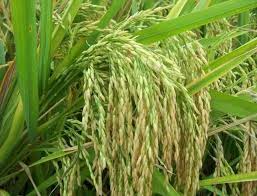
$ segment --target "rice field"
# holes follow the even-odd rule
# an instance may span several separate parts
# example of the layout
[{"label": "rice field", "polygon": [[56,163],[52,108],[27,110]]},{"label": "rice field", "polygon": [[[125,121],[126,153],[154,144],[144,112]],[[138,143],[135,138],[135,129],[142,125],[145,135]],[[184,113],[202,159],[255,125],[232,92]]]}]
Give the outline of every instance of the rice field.
[{"label": "rice field", "polygon": [[47,196],[54,195],[71,196],[94,195],[132,196],[136,195],[149,196],[257,196],[257,0],[37,0],[0,0],[0,196]]}]

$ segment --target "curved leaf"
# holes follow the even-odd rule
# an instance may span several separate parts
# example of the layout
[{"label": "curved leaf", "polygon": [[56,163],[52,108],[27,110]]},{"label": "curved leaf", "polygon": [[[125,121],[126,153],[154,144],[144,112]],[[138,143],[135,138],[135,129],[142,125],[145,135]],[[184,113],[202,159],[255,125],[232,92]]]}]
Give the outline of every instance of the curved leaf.
[{"label": "curved leaf", "polygon": [[168,20],[139,31],[134,34],[137,38],[137,41],[146,44],[150,44],[154,42],[162,40],[170,36],[175,35],[214,21],[219,19],[241,13],[253,8],[257,7],[257,0],[232,0],[214,5],[206,9],[188,14],[174,19]]}]

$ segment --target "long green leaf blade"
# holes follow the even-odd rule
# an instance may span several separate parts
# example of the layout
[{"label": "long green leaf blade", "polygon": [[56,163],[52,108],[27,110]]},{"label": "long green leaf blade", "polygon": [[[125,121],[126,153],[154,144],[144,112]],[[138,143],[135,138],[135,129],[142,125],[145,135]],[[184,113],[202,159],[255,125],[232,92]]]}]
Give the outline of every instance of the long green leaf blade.
[{"label": "long green leaf blade", "polygon": [[251,50],[257,49],[257,38],[256,38],[252,40],[238,48],[227,54],[217,59],[209,64],[208,66],[204,67],[205,72],[206,71],[210,71],[213,70],[219,66],[220,66],[225,62],[227,62],[233,59],[246,53]]},{"label": "long green leaf blade", "polygon": [[145,43],[143,44],[148,44],[168,38],[170,36],[175,35],[200,26],[214,21],[219,19],[241,13],[253,8],[257,7],[257,0],[231,0],[210,7],[197,12],[191,13],[174,19],[168,20],[139,31],[134,34],[137,38],[138,42]]},{"label": "long green leaf blade", "polygon": [[217,127],[210,129],[209,128],[208,135],[209,137],[213,135],[218,134],[220,132],[225,131],[232,128],[247,122],[252,121],[257,119],[257,111],[255,114],[248,116],[239,120],[235,120],[235,121],[229,124],[227,124]]},{"label": "long green leaf blade", "polygon": [[231,115],[243,118],[257,113],[257,104],[243,99],[239,97],[234,96],[212,90],[210,91],[211,99],[211,104],[212,110],[213,110],[225,113]]},{"label": "long green leaf blade", "polygon": [[170,11],[167,17],[169,19],[175,18],[179,16],[182,10],[186,4],[188,0],[179,0]]},{"label": "long green leaf blade", "polygon": [[[0,66],[4,64],[5,64],[5,50],[3,41],[0,39]],[[0,67],[0,85],[2,81],[2,80],[7,69],[7,68]]]},{"label": "long green leaf blade", "polygon": [[[243,27],[249,24],[250,20],[250,12],[248,11],[244,13],[242,13],[240,14],[238,20],[238,26]],[[243,44],[247,42],[248,40],[248,36],[244,34],[245,35],[241,35],[239,38],[240,44]]]},{"label": "long green leaf blade", "polygon": [[40,3],[41,7],[40,26],[40,38],[39,59],[39,76],[40,86],[41,92],[45,89],[47,84],[50,72],[50,54],[51,44],[52,24],[52,0],[41,0]]},{"label": "long green leaf blade", "polygon": [[193,81],[189,84],[188,83],[187,88],[190,94],[194,94],[196,93],[203,88],[207,86],[216,80],[220,78],[226,74],[228,72],[251,56],[255,53],[256,53],[257,45],[256,46],[257,39],[254,40],[246,44],[240,48],[229,53],[219,58],[207,66],[206,70],[212,70],[206,74],[202,77],[198,79]]},{"label": "long green leaf blade", "polygon": [[[40,165],[53,160],[63,157],[72,153],[74,153],[74,151],[69,151],[65,152],[64,150],[61,150],[57,151],[44,157],[28,166],[29,168]],[[0,185],[4,184],[6,182],[17,175],[18,174],[24,171],[24,169],[21,169],[17,171],[6,176],[0,177]]]},{"label": "long green leaf blade", "polygon": [[[50,177],[39,185],[38,186],[37,188],[40,192],[45,190],[52,185],[56,183],[57,183],[57,179],[56,175],[54,175]],[[27,195],[27,196],[31,196],[36,195],[36,191],[34,190],[32,191],[28,194]]]},{"label": "long green leaf blade", "polygon": [[38,70],[36,62],[37,33],[36,32],[36,5],[34,0],[27,0],[25,1],[15,0],[10,1],[11,7],[13,27],[15,41],[16,51],[16,62],[18,77],[18,82],[19,88],[21,95],[24,108],[26,122],[31,136],[34,136],[36,132],[39,106],[38,89]]},{"label": "long green leaf blade", "polygon": [[193,11],[194,12],[201,10],[208,7],[211,3],[211,0],[200,0],[196,6]]},{"label": "long green leaf blade", "polygon": [[17,143],[18,139],[20,139],[20,136],[23,129],[24,119],[23,108],[23,106],[20,95],[18,98],[18,104],[16,108],[9,133],[4,142],[0,147],[0,168],[4,165],[6,160],[10,157],[12,151]]},{"label": "long green leaf blade", "polygon": [[255,172],[244,173],[242,174],[228,175],[223,177],[209,178],[211,179],[201,180],[200,182],[200,186],[202,187],[212,185],[220,184],[233,183],[246,182],[253,181],[257,181],[257,171],[253,171]]}]

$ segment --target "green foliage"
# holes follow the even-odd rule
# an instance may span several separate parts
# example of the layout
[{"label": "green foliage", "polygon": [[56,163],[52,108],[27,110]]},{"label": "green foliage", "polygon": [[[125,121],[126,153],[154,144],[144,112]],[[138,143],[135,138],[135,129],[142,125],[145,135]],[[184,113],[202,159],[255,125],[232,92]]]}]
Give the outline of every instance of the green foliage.
[{"label": "green foliage", "polygon": [[83,0],[73,0],[69,1],[69,4],[67,8],[63,14],[62,19],[60,24],[56,25],[53,31],[52,38],[52,42],[50,55],[53,56],[54,53],[58,46],[59,46],[65,35],[68,30],[68,28],[72,23],[80,7]]},{"label": "green foliage", "polygon": [[153,182],[152,180],[153,188],[153,193],[162,195],[173,196],[180,196],[180,193],[176,192],[176,190],[169,184],[161,173],[157,170],[155,170],[153,176]]},{"label": "green foliage", "polygon": [[41,12],[40,19],[40,39],[39,60],[39,81],[41,92],[46,89],[48,82],[48,81],[50,74],[50,57],[51,45],[52,25],[52,1],[50,0],[41,0],[40,3]]},{"label": "green foliage", "polygon": [[222,93],[215,91],[211,91],[210,93],[212,98],[211,105],[212,103],[212,108],[216,111],[217,111],[231,115],[243,118],[250,115],[255,114],[257,111],[257,104],[243,99],[239,97],[232,96],[224,93]]},{"label": "green foliage", "polygon": [[[0,40],[0,65],[4,66],[3,65],[5,64],[5,48],[4,44],[2,40]],[[3,78],[6,70],[6,67],[1,67],[0,68],[0,85],[1,83]]]},{"label": "green foliage", "polygon": [[147,28],[135,33],[137,39],[140,43],[149,44],[158,41],[162,40],[170,36],[178,34],[194,28],[200,27],[200,26],[214,21],[222,18],[237,14],[256,7],[257,0],[247,0],[249,1],[241,0],[230,0],[220,4],[214,5],[206,9],[183,16],[178,18],[165,21]]},{"label": "green foliage", "polygon": [[257,19],[256,12],[257,0],[202,0],[196,1],[178,0],[174,1],[164,0],[70,0],[44,0],[36,1],[2,0],[0,4],[0,187],[0,195],[94,195],[98,194],[129,195],[213,195],[256,195],[257,158],[256,154],[257,136],[257,92],[256,25]]},{"label": "green foliage", "polygon": [[232,183],[244,182],[251,181],[256,181],[257,179],[257,172],[249,172],[251,173],[243,174],[239,174],[227,176],[222,177],[212,178],[200,181],[200,186],[204,187],[205,186],[213,185],[217,184]]},{"label": "green foliage", "polygon": [[217,59],[213,62],[211,62],[209,66],[208,64],[205,68],[207,70],[207,74],[201,78],[197,79],[187,86],[188,90],[190,94],[194,94],[198,92],[198,91],[212,83],[216,80],[223,76],[238,65],[243,62],[250,57],[256,52],[257,47],[256,42],[257,44],[257,39],[254,39],[248,43],[232,52],[225,55]]},{"label": "green foliage", "polygon": [[[67,67],[71,65],[74,61],[82,52],[90,47],[90,45],[94,44],[96,39],[100,35],[100,31],[99,30],[95,30],[87,37],[85,37],[79,40],[77,44],[74,46],[73,47],[70,52],[57,67],[53,74],[52,78],[54,78],[60,75]],[[122,0],[118,1],[114,0],[112,4],[109,9],[99,22],[97,25],[98,28],[101,29],[105,28],[109,23],[112,18],[116,15],[124,3],[126,1]]]},{"label": "green foliage", "polygon": [[[25,117],[30,136],[35,138],[36,134],[38,113],[39,107],[38,84],[38,69],[36,57],[37,38],[36,27],[36,8],[35,1],[31,0],[24,2],[13,0],[15,1],[11,1],[12,18],[15,41],[16,51],[16,64],[18,75],[18,82],[22,100],[24,108]],[[11,136],[16,138],[16,135]],[[26,10],[26,12],[23,11]]]}]

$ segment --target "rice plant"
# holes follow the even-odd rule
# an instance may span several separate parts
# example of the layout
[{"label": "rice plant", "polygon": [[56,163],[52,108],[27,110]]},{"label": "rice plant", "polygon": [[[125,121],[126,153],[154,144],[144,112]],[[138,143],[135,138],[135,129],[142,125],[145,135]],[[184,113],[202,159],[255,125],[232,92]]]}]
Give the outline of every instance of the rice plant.
[{"label": "rice plant", "polygon": [[256,53],[257,49],[257,0],[126,0],[25,0],[0,0],[0,195],[62,195],[66,196],[81,195],[146,195],[183,195],[187,196],[202,195],[242,195],[253,196],[257,194],[257,100],[257,89],[256,85],[257,63]]}]

